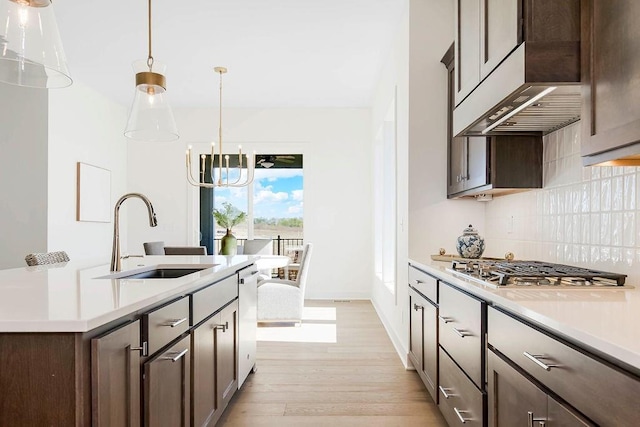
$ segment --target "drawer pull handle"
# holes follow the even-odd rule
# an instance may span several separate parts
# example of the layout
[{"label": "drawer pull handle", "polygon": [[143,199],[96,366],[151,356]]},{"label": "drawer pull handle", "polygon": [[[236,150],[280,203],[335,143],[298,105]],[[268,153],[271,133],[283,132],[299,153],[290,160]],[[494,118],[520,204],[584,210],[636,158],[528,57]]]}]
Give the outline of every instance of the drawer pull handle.
[{"label": "drawer pull handle", "polygon": [[469,334],[462,330],[460,330],[456,328],[452,328],[454,332],[460,336],[462,338],[469,336],[471,336],[471,334]]},{"label": "drawer pull handle", "polygon": [[546,356],[542,355],[533,355],[525,351],[523,355],[543,369],[547,371],[551,371],[551,368],[558,367],[561,365],[551,364],[546,364],[539,360],[539,358],[543,358]]},{"label": "drawer pull handle", "polygon": [[218,329],[222,329],[223,334],[227,330],[229,326],[228,327],[228,322],[225,322],[225,324],[218,324],[214,325],[212,329],[216,330]]},{"label": "drawer pull handle", "polygon": [[161,359],[166,360],[171,360],[172,362],[176,362],[189,352],[188,347],[180,352],[168,352],[167,354],[173,355],[173,357],[171,356],[166,356]]},{"label": "drawer pull handle", "polygon": [[546,419],[544,418],[534,418],[534,416],[533,412],[529,411],[527,412],[528,418],[528,422],[527,427],[534,427],[534,422],[539,422],[539,427],[546,427],[546,422],[545,424]]},{"label": "drawer pull handle", "polygon": [[438,315],[438,318],[446,324],[453,322],[453,320],[449,318],[441,316],[442,315]]},{"label": "drawer pull handle", "polygon": [[414,302],[414,307],[413,307],[415,311],[421,310],[425,308],[424,307],[415,303]]},{"label": "drawer pull handle", "polygon": [[160,326],[167,326],[172,327],[172,328],[177,326],[188,320],[189,319],[185,317],[185,318],[170,320]]},{"label": "drawer pull handle", "polygon": [[462,414],[470,412],[468,411],[462,411],[455,407],[454,406],[454,411],[457,416],[463,425],[464,423],[465,425],[466,421],[471,421],[471,418],[465,418]]},{"label": "drawer pull handle", "polygon": [[451,389],[449,388],[445,388],[441,386],[438,387],[440,391],[445,398],[446,399],[448,399],[453,396],[457,396],[456,395],[452,393],[448,393],[447,390],[451,391]]},{"label": "drawer pull handle", "polygon": [[417,279],[415,280],[416,282],[416,284],[420,284],[425,283],[421,280]]},{"label": "drawer pull handle", "polygon": [[146,341],[144,342],[143,342],[141,347],[132,347],[131,346],[130,351],[140,351],[142,356],[147,356],[148,354],[148,345]]}]

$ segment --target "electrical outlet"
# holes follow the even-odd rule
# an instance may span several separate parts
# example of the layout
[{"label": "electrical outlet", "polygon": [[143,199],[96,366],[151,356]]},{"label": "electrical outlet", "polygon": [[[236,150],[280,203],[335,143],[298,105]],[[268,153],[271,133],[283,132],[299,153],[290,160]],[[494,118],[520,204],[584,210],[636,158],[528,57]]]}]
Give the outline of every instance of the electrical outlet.
[{"label": "electrical outlet", "polygon": [[506,226],[507,230],[507,234],[511,234],[513,233],[514,225],[514,216],[512,215],[507,218],[507,222]]}]

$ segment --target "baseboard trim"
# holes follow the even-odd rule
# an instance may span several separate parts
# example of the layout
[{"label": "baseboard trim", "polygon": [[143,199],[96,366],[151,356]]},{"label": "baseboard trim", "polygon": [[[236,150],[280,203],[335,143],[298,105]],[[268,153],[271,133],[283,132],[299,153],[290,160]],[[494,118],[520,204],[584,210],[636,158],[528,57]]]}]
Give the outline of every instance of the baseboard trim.
[{"label": "baseboard trim", "polygon": [[382,324],[391,340],[394,347],[405,369],[410,370],[414,369],[408,358],[408,351],[401,343],[401,341],[393,329],[390,325],[387,318],[384,315],[382,311],[375,302],[376,301],[370,300]]}]

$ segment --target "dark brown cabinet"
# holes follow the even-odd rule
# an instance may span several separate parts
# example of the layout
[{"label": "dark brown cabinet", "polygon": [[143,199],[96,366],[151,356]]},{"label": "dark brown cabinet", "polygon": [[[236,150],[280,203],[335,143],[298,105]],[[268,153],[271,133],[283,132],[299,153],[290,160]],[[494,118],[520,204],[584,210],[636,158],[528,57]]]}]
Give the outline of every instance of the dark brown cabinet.
[{"label": "dark brown cabinet", "polygon": [[174,427],[185,427],[190,426],[190,379],[191,375],[190,364],[190,337],[186,336],[148,360],[143,364],[144,378],[144,425],[148,427],[157,427],[161,426]]},{"label": "dark brown cabinet", "polygon": [[521,1],[517,0],[455,0],[456,31],[455,44],[455,59],[457,71],[455,75],[455,105],[457,105],[476,88],[479,83],[514,49],[522,42],[522,27],[521,18],[522,14]]},{"label": "dark brown cabinet", "polygon": [[479,41],[480,27],[480,12],[482,0],[455,0],[456,33],[455,42],[455,56],[457,65],[456,72],[452,81],[455,105],[459,104],[480,82],[480,45]]},{"label": "dark brown cabinet", "polygon": [[237,335],[238,307],[237,302],[235,301],[209,318],[192,330],[191,337],[193,352],[192,360],[193,366],[193,393],[192,406],[194,426],[214,426],[237,388],[237,368],[236,364],[237,356]]},{"label": "dark brown cabinet", "polygon": [[130,427],[137,427],[141,425],[140,406],[141,387],[140,382],[141,377],[140,358],[142,351],[140,339],[140,321],[133,321],[112,331],[105,335],[91,340],[92,352],[91,373],[93,394],[92,410],[94,414],[93,423],[95,427],[121,426]]},{"label": "dark brown cabinet", "polygon": [[437,307],[423,296],[411,288],[409,292],[411,314],[410,315],[410,352],[409,357],[435,402],[437,402],[437,357],[438,353],[437,332]]},{"label": "dark brown cabinet", "polygon": [[595,426],[593,424],[553,398],[493,352],[488,351],[488,418],[490,427],[512,426],[559,427],[580,427]]},{"label": "dark brown cabinet", "polygon": [[522,13],[521,0],[483,0],[481,3],[480,14],[480,78],[481,80],[488,76],[500,62],[510,54],[522,41]]},{"label": "dark brown cabinet", "polygon": [[482,427],[484,418],[484,393],[476,387],[449,355],[441,348],[440,351],[440,384],[438,388],[440,395],[438,405],[440,410],[450,427],[463,425],[474,427]]},{"label": "dark brown cabinet", "polygon": [[[570,412],[574,410],[601,427],[637,426],[636,396],[640,395],[640,378],[591,354],[585,350],[577,348],[553,335],[498,308],[492,307],[488,312],[488,345],[492,349],[489,354],[496,353],[542,389],[551,395],[558,396],[562,399],[562,405]],[[492,374],[493,367],[489,372],[489,394],[496,394],[496,390],[490,389],[497,374]],[[553,404],[549,404],[552,413],[561,413]],[[499,383],[494,383],[498,390],[503,386]],[[496,406],[495,400],[490,409]]]},{"label": "dark brown cabinet", "polygon": [[615,1],[587,0],[582,3],[582,80],[583,84],[582,125],[583,132],[581,144],[581,151],[584,166],[607,162],[618,165],[640,165],[640,86],[637,82],[637,77],[640,73],[640,62],[638,54],[640,47],[640,29],[637,19],[640,14],[640,3],[636,0],[619,0]]},{"label": "dark brown cabinet", "polygon": [[452,45],[442,59],[442,63],[448,68],[448,161],[447,194],[448,198],[453,198],[483,194],[504,194],[542,187],[542,167],[543,145],[541,136],[521,136],[459,137],[453,135],[452,125],[455,90],[455,70],[453,57],[454,45]]}]

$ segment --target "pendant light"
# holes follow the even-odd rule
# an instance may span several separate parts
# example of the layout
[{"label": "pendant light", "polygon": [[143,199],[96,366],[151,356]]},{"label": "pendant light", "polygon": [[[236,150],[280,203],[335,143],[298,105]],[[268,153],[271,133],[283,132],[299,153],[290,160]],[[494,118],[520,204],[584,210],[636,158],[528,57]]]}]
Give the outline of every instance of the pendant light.
[{"label": "pendant light", "polygon": [[148,142],[168,142],[177,140],[179,137],[172,111],[166,98],[166,80],[164,74],[166,66],[154,60],[152,53],[151,0],[148,0],[148,56],[146,61],[135,61],[133,67],[135,72],[136,84],[133,101],[124,135],[132,140]]},{"label": "pendant light", "polygon": [[0,81],[10,84],[27,87],[40,88],[59,88],[69,86],[72,82],[67,66],[66,61],[55,18],[51,0],[0,0]]}]

